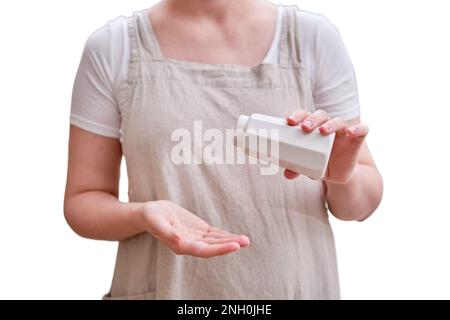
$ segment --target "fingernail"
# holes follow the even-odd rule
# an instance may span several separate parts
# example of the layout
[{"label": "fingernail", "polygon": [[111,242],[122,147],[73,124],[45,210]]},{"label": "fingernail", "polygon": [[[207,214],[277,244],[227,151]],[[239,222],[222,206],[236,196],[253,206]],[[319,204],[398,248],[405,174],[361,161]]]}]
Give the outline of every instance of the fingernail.
[{"label": "fingernail", "polygon": [[359,130],[358,131],[358,127],[352,127],[351,129],[350,127],[350,132],[353,134],[357,134]]},{"label": "fingernail", "polygon": [[295,117],[293,116],[289,116],[287,119],[289,124],[294,124],[296,125],[298,123]]},{"label": "fingernail", "polygon": [[307,120],[305,121],[301,124],[305,127],[310,128],[308,129],[312,128],[313,124],[311,120]]},{"label": "fingernail", "polygon": [[331,127],[329,126],[331,125],[325,124],[323,125],[322,125],[320,129],[323,131],[327,132],[330,131]]}]

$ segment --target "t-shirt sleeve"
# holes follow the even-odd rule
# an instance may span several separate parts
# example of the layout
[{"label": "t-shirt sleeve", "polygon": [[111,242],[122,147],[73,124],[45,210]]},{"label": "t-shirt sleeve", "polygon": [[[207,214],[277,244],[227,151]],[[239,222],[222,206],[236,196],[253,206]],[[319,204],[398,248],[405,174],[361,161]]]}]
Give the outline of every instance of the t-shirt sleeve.
[{"label": "t-shirt sleeve", "polygon": [[114,55],[111,49],[111,33],[108,26],[103,27],[90,36],[86,43],[74,84],[72,96],[71,113],[70,121],[72,125],[103,136],[114,138],[120,138],[120,124],[121,118],[117,100],[115,97],[116,89],[114,83],[113,65]]},{"label": "t-shirt sleeve", "polygon": [[337,29],[328,19],[321,15],[316,15],[316,30],[313,59],[314,59],[314,70],[313,95],[316,109],[321,109],[329,113],[331,117],[339,117],[348,120],[356,118],[360,115],[360,108],[357,85],[354,69],[350,58],[343,41]]}]

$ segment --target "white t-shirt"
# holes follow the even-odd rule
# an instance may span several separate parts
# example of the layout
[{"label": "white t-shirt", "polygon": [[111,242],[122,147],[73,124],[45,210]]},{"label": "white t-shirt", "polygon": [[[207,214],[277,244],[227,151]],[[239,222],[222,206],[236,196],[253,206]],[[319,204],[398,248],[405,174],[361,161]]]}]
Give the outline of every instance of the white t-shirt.
[{"label": "white t-shirt", "polygon": [[[74,85],[71,112],[71,124],[97,134],[113,138],[120,138],[121,112],[126,102],[123,88],[127,84],[130,59],[130,47],[126,17],[119,17],[92,34],[86,43]],[[305,67],[309,71],[316,109],[323,109],[333,117],[340,117],[347,120],[359,117],[359,104],[357,86],[353,67],[345,46],[336,28],[322,15],[300,10],[298,12],[301,34],[301,57]],[[283,9],[280,5],[275,37],[263,63],[272,64],[278,63],[278,44],[280,40],[282,13]]]}]

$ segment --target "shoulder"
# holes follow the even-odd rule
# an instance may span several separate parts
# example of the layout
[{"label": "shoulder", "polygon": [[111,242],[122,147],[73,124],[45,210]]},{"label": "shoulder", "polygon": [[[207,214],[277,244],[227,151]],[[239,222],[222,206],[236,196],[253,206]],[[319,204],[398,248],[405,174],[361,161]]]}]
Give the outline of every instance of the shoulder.
[{"label": "shoulder", "polygon": [[340,35],[338,30],[334,24],[325,16],[322,14],[310,12],[305,10],[297,9],[297,19],[302,40],[303,43],[308,46],[312,44],[315,46],[328,45],[332,44],[337,41],[341,41]]},{"label": "shoulder", "polygon": [[359,116],[359,106],[358,93],[354,69],[340,33],[333,23],[324,15],[301,10],[297,10],[297,17],[301,42],[303,62],[311,78],[311,87],[313,91],[314,100],[316,108],[325,110],[333,117],[340,117],[344,119],[353,119]]},{"label": "shoulder", "polygon": [[350,65],[348,55],[342,38],[336,26],[324,15],[303,10],[296,8],[296,22],[298,25],[299,38],[301,46],[301,54],[304,65],[310,75],[312,88],[316,87],[321,78],[324,73],[329,75],[336,72],[336,67],[344,65]]},{"label": "shoulder", "polygon": [[123,45],[127,39],[128,31],[128,23],[129,17],[120,16],[113,20],[111,20],[91,34],[87,40],[85,46],[86,49],[91,52],[96,54],[105,55],[109,54],[112,50],[117,51],[117,48]]},{"label": "shoulder", "polygon": [[116,90],[126,80],[127,76],[130,53],[130,49],[128,31],[128,22],[131,17],[122,16],[110,21],[105,25],[94,32],[90,35],[85,44],[84,54],[86,63],[90,66],[90,70],[95,73],[98,77],[102,77],[104,81],[111,84],[113,89]]}]

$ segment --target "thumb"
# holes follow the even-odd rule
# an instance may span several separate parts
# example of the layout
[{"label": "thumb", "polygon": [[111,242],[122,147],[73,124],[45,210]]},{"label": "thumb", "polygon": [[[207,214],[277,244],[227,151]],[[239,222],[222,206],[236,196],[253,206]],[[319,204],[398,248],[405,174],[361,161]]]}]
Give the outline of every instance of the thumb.
[{"label": "thumb", "polygon": [[155,202],[145,213],[145,219],[148,227],[147,230],[153,237],[168,244],[174,244],[179,245],[181,241],[181,236],[174,226],[174,222],[169,215],[164,212],[165,208]]}]

